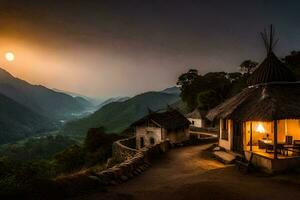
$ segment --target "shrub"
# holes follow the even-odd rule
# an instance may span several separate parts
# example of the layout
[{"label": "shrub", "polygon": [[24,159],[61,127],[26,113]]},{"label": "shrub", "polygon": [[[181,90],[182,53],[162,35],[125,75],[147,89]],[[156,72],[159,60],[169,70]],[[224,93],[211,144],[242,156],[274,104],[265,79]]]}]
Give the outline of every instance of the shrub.
[{"label": "shrub", "polygon": [[75,170],[78,169],[84,165],[85,161],[85,153],[82,147],[81,147],[77,145],[74,145],[70,147],[61,152],[56,155],[55,156],[55,162],[57,163],[58,169],[59,171],[64,172],[70,172]]},{"label": "shrub", "polygon": [[86,153],[87,165],[91,166],[94,165],[98,163],[102,163],[108,159],[112,154],[112,143],[117,140],[121,138],[122,137],[117,135],[111,134],[106,134],[104,130],[105,129],[101,127],[99,128],[90,128],[85,139],[84,146]]},{"label": "shrub", "polygon": [[4,197],[8,196],[13,197],[30,196],[34,196],[41,193],[42,190],[46,191],[50,189],[48,185],[51,185],[51,181],[49,178],[54,176],[55,173],[53,169],[53,165],[50,162],[41,160],[37,161],[31,161],[22,163],[18,163],[7,159],[2,159],[0,163],[1,169],[2,170],[0,180],[0,196]]}]

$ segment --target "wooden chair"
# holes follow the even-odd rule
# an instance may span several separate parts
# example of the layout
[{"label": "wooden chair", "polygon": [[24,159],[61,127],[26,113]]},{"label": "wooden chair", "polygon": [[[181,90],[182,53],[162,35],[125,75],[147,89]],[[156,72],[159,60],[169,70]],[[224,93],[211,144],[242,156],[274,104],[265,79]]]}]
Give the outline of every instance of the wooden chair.
[{"label": "wooden chair", "polygon": [[293,155],[299,156],[300,154],[300,140],[294,140],[293,145],[293,149],[292,152],[293,150]]},{"label": "wooden chair", "polygon": [[292,152],[292,155],[295,156],[299,156],[300,154],[300,140],[293,140],[293,141],[291,144],[289,141],[289,144],[285,144],[284,147],[285,155],[288,156],[288,152]]},{"label": "wooden chair", "polygon": [[300,146],[300,140],[294,140],[294,145],[296,146]]},{"label": "wooden chair", "polygon": [[239,156],[237,157],[235,162],[236,164],[236,166],[239,171],[243,171],[245,173],[249,173],[251,170],[252,166],[253,152],[250,152],[250,159],[248,160],[244,157],[246,156]]}]

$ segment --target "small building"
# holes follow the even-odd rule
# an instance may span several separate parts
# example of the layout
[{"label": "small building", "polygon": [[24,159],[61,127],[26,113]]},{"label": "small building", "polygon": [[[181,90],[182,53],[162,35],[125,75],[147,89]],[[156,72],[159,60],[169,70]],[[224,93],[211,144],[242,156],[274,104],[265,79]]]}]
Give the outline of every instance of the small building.
[{"label": "small building", "polygon": [[134,127],[136,139],[136,147],[139,149],[148,146],[154,145],[167,140],[172,144],[180,143],[189,139],[189,128],[190,122],[178,111],[174,109],[169,108],[166,112],[151,112],[146,116],[132,124],[132,127]]},{"label": "small building", "polygon": [[191,126],[199,128],[201,128],[205,127],[207,123],[206,116],[207,112],[202,110],[199,110],[197,107],[195,110],[187,114],[186,113],[186,118],[191,122]]},{"label": "small building", "polygon": [[[269,48],[267,57],[253,73],[248,80],[248,87],[241,92],[210,111],[206,117],[211,120],[220,119],[220,131],[219,146],[225,148],[226,150],[244,154],[248,160],[252,157],[251,163],[270,173],[284,170],[298,166],[300,166],[300,82],[296,82],[295,78],[291,71],[284,65]],[[271,40],[269,44],[273,44]]]}]

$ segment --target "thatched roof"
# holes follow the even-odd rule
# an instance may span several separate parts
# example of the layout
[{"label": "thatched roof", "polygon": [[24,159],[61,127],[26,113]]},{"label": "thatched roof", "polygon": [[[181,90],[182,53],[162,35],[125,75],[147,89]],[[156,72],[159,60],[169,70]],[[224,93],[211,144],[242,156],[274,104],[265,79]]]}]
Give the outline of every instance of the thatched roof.
[{"label": "thatched roof", "polygon": [[197,107],[196,109],[189,113],[185,115],[187,119],[188,118],[199,119],[204,119],[207,113],[207,111],[201,110],[200,111]]},{"label": "thatched roof", "polygon": [[283,119],[300,119],[300,82],[273,82],[271,83],[261,84],[253,86],[246,88],[241,92],[235,96],[229,99],[215,108],[209,111],[207,118],[211,120],[218,118],[225,118],[242,121],[269,121]]},{"label": "thatched roof", "polygon": [[291,82],[296,81],[296,79],[292,72],[291,73],[290,69],[285,66],[285,64],[280,61],[273,52],[270,52],[263,62],[259,65],[259,66],[251,75],[248,80],[248,85],[254,85],[262,83],[275,82]]},{"label": "thatched roof", "polygon": [[149,121],[153,121],[160,125],[162,127],[168,130],[176,130],[176,129],[189,127],[190,123],[180,112],[174,109],[170,109],[164,112],[154,112],[150,113],[146,116],[139,120],[133,123],[131,126],[134,126],[143,125]]}]

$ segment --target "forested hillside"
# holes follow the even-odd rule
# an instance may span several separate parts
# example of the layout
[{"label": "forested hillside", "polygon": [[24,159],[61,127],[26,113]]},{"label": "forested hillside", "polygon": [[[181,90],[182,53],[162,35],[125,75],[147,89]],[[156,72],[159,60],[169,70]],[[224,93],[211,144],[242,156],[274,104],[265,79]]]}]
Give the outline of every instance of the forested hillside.
[{"label": "forested hillside", "polygon": [[104,106],[97,111],[89,117],[70,122],[66,124],[62,131],[62,132],[66,134],[77,135],[84,135],[89,128],[98,127],[103,126],[107,132],[119,133],[128,127],[132,123],[140,118],[144,116],[148,113],[148,109],[156,110],[165,108],[179,100],[179,94],[168,94],[161,92],[148,92],[136,96],[126,101],[122,102],[114,102]]},{"label": "forested hillside", "polygon": [[49,119],[32,111],[26,107],[5,96],[0,93],[0,144],[11,142],[40,133],[50,130],[55,126]]},{"label": "forested hillside", "polygon": [[81,112],[85,110],[84,105],[71,96],[63,93],[56,92],[45,87],[40,85],[32,85],[27,82],[20,79],[14,77],[6,71],[0,68],[0,93],[27,107],[33,111],[49,118],[56,119],[58,120],[71,118],[72,114]]}]

